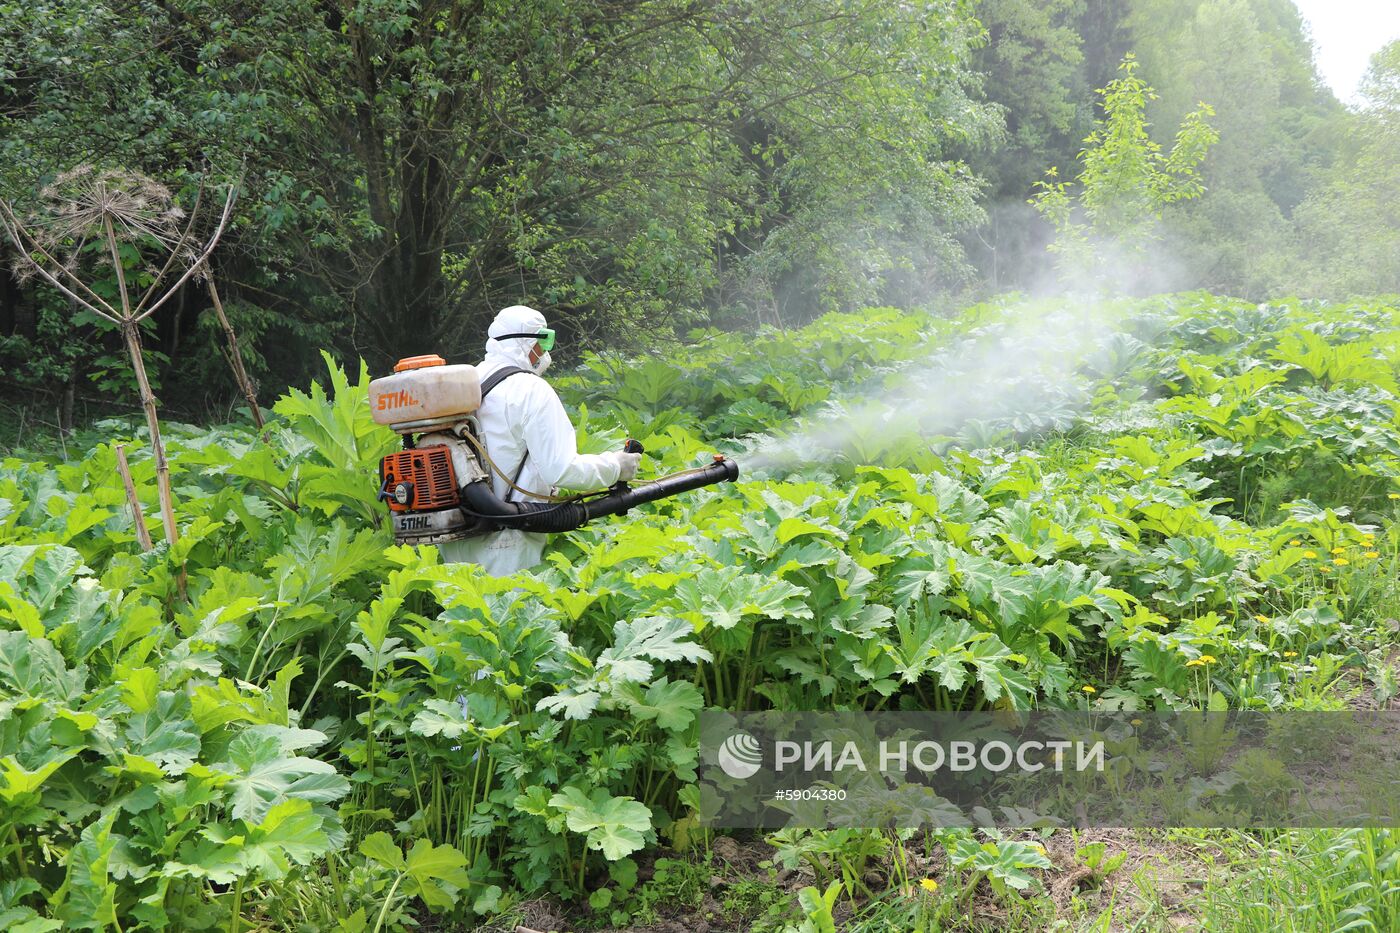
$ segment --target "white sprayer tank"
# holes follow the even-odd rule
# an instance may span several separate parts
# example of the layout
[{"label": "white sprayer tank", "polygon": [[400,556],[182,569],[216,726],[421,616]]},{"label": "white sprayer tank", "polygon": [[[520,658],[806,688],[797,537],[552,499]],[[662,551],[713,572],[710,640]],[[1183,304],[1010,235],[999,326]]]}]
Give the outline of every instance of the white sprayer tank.
[{"label": "white sprayer tank", "polygon": [[453,423],[476,411],[481,402],[480,383],[476,368],[466,364],[448,365],[438,355],[408,357],[397,363],[393,374],[371,381],[369,389],[369,401],[373,420],[400,433],[415,433],[432,426]]}]

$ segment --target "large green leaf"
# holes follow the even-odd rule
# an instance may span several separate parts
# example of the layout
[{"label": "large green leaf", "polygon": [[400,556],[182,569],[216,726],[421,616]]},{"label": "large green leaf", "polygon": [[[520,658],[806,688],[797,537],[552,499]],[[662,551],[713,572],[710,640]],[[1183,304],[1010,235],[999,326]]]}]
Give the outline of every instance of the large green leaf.
[{"label": "large green leaf", "polygon": [[180,859],[165,863],[164,873],[169,877],[187,876],[226,885],[242,878],[251,878],[255,881],[276,881],[286,877],[294,865],[308,866],[331,850],[332,840],[326,829],[326,818],[306,799],[285,799],[270,807],[261,822],[243,821],[236,825],[217,823],[205,827],[201,832],[203,839],[195,843],[186,843],[180,847]]},{"label": "large green leaf", "polygon": [[703,707],[704,701],[698,689],[688,681],[670,682],[663,678],[647,688],[644,695],[634,686],[625,694],[628,706],[635,717],[643,721],[655,720],[658,726],[669,731],[682,732],[695,720],[695,713]]},{"label": "large green leaf", "polygon": [[457,739],[464,735],[478,736],[485,741],[493,741],[514,726],[514,722],[506,722],[510,710],[495,697],[473,692],[458,702],[436,699],[424,700],[423,709],[414,716],[410,729],[415,733],[428,737],[441,735],[446,738]]},{"label": "large green leaf", "polygon": [[742,567],[703,568],[693,576],[679,581],[674,591],[679,608],[698,630],[708,626],[724,629],[731,629],[747,616],[758,616],[775,619],[788,618],[810,618],[813,612],[803,601],[808,591],[784,580],[745,572]]},{"label": "large green leaf", "polygon": [[453,846],[447,844],[435,846],[425,839],[417,839],[405,855],[387,833],[377,832],[366,837],[359,848],[362,854],[385,868],[400,874],[403,880],[401,888],[407,896],[418,896],[431,907],[447,908],[456,903],[460,891],[472,884],[466,869],[467,861],[465,856]]},{"label": "large green leaf", "polygon": [[12,803],[23,795],[31,794],[39,790],[56,771],[79,753],[77,749],[62,749],[50,748],[42,761],[29,761],[26,766],[13,756],[0,757],[0,799]]},{"label": "large green leaf", "polygon": [[18,694],[51,699],[69,705],[78,705],[85,686],[83,672],[79,670],[69,671],[59,652],[47,638],[33,637],[21,631],[0,631],[0,686]]},{"label": "large green leaf", "polygon": [[114,808],[106,811],[102,817],[87,826],[82,832],[78,843],[68,855],[66,878],[54,898],[58,906],[56,913],[69,929],[102,930],[117,926],[116,896],[118,887],[110,875],[108,862],[119,841],[112,831],[117,812]]},{"label": "large green leaf", "polygon": [[134,714],[128,721],[124,736],[127,750],[159,763],[167,774],[174,776],[184,773],[194,762],[199,754],[201,745],[198,729],[188,715],[190,704],[183,694],[165,691],[158,694],[154,708]]},{"label": "large green leaf", "polygon": [[244,868],[264,880],[278,880],[287,876],[292,864],[309,865],[329,850],[329,840],[323,829],[323,818],[313,811],[311,803],[304,799],[284,799],[269,809],[264,819],[236,834],[228,826],[216,825],[205,831],[211,841],[238,848],[237,860]]},{"label": "large green leaf", "polygon": [[230,742],[227,760],[213,766],[230,777],[227,786],[232,816],[253,823],[262,823],[273,806],[289,799],[300,799],[315,803],[331,803],[349,792],[349,784],[331,765],[317,760],[288,754],[283,738],[293,731],[271,726],[260,726],[247,728]]},{"label": "large green leaf", "polygon": [[617,860],[641,848],[645,842],[643,834],[651,830],[651,815],[648,808],[630,797],[613,797],[603,788],[596,788],[588,795],[576,787],[570,786],[551,798],[550,805],[564,812],[568,829],[585,835],[588,848],[601,851],[608,860]]},{"label": "large green leaf", "polygon": [[649,616],[615,623],[613,630],[613,645],[601,653],[597,662],[597,667],[609,669],[615,680],[644,680],[650,676],[651,666],[640,659],[647,658],[657,661],[696,661],[713,659],[708,651],[687,639],[693,635],[692,627],[683,620],[664,616]]}]

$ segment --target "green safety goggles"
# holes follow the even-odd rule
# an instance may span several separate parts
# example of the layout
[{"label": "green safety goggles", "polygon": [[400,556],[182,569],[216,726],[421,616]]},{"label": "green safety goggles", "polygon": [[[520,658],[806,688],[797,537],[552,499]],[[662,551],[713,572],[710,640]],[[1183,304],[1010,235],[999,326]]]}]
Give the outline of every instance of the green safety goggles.
[{"label": "green safety goggles", "polygon": [[555,344],[556,332],[549,328],[541,328],[538,332],[517,333],[501,335],[493,339],[500,340],[519,338],[535,338],[543,352],[550,352]]}]

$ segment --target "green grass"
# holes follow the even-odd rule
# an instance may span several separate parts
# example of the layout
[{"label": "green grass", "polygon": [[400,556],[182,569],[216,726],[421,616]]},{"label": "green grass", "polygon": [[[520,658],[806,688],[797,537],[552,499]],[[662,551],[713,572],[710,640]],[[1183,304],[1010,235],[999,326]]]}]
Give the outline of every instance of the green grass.
[{"label": "green grass", "polygon": [[1206,888],[1201,899],[1202,927],[1222,931],[1325,930],[1394,930],[1400,927],[1400,835],[1390,829],[1263,831],[1253,834],[1231,834],[1221,840],[1229,860],[1219,882]]}]

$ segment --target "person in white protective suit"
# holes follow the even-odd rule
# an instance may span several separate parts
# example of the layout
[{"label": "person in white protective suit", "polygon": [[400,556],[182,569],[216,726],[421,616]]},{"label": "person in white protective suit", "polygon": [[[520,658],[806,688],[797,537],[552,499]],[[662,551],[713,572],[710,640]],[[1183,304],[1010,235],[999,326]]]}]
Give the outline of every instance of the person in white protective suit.
[{"label": "person in white protective suit", "polygon": [[[529,371],[504,378],[491,391],[476,413],[488,455],[505,475],[493,474],[493,491],[505,501],[538,501],[560,489],[595,490],[634,478],[642,455],[620,451],[591,455],[578,453],[575,431],[558,395],[542,377],[551,362],[548,350],[539,346],[547,325],[543,314],[532,308],[518,304],[501,310],[488,329],[485,359],[477,366],[483,385],[498,371],[511,366]],[[493,576],[505,576],[540,562],[547,535],[506,528],[484,536],[439,544],[443,562],[475,562]],[[443,441],[434,434],[420,439],[423,445]],[[508,479],[516,486],[538,495],[522,495]]]}]

